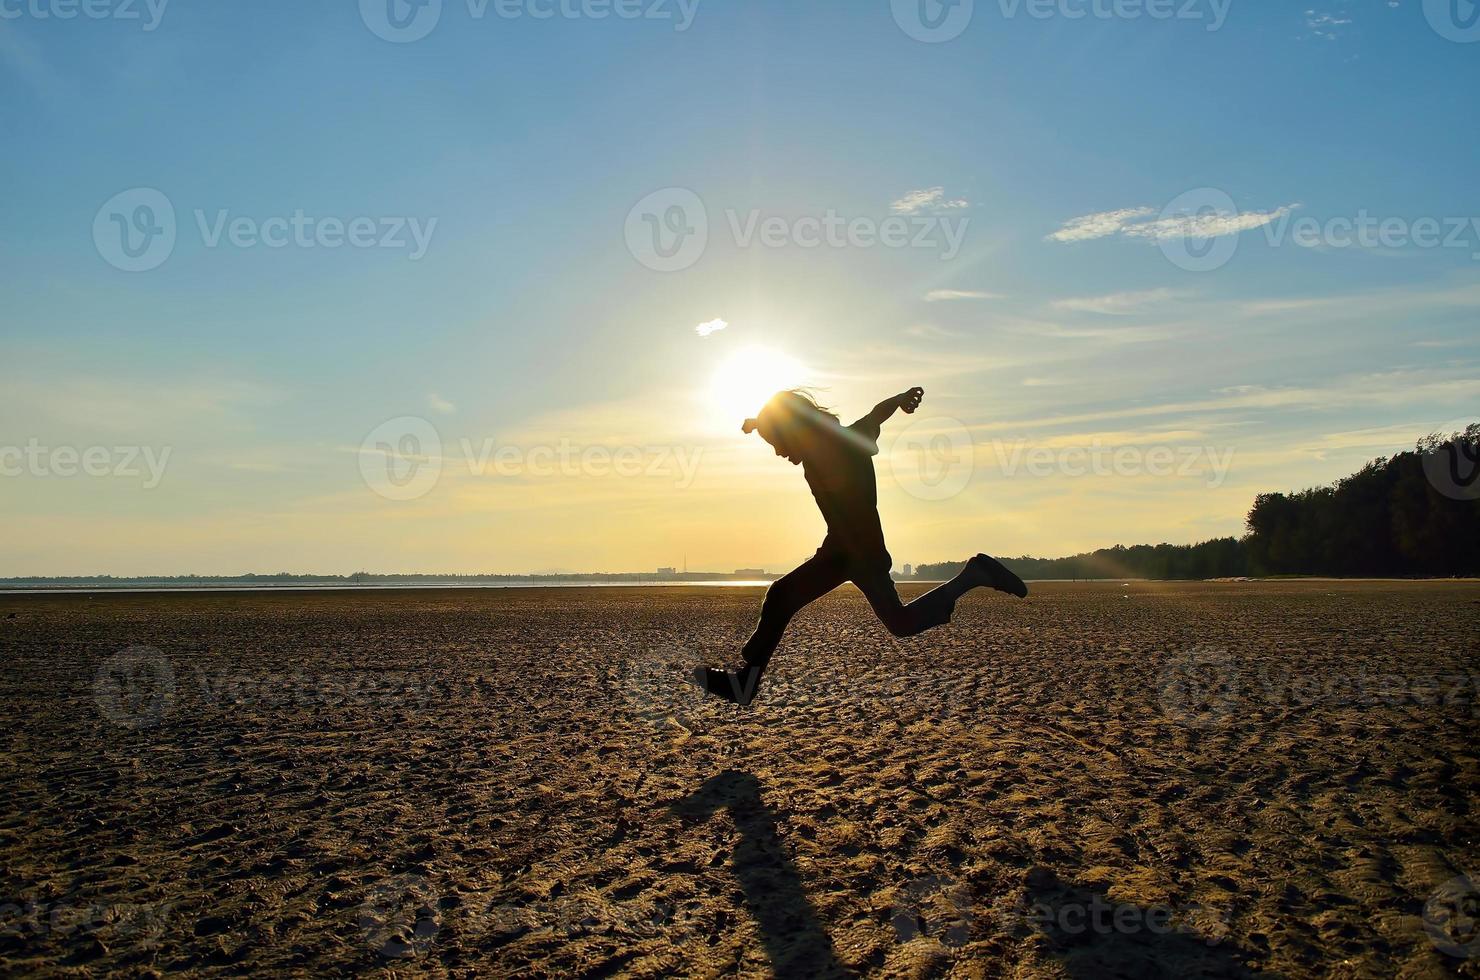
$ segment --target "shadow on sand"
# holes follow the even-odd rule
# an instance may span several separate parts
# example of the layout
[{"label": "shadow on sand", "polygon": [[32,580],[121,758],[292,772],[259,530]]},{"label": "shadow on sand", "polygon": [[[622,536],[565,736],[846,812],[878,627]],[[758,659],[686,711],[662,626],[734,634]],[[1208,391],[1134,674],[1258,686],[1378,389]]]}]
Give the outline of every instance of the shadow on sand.
[{"label": "shadow on sand", "polygon": [[1045,870],[1029,881],[1028,892],[1030,927],[1049,939],[1048,953],[1072,978],[1250,978],[1269,976],[1248,968],[1249,956],[1230,941],[1226,922],[1215,910],[1182,910],[1180,915],[1166,907],[1145,907],[1110,900],[1098,887],[1064,883]]},{"label": "shadow on sand", "polygon": [[821,926],[805,894],[798,872],[778,837],[774,813],[761,797],[759,781],[751,774],[732,770],[720,773],[705,782],[694,794],[672,805],[673,813],[688,821],[703,821],[719,809],[729,809],[742,837],[730,861],[748,906],[755,918],[774,971],[778,977],[849,977],[855,975],[837,963],[830,937]]},{"label": "shadow on sand", "polygon": [[[994,923],[1021,938],[1037,932],[1048,941],[1041,949],[1072,978],[1252,978],[1266,976],[1247,967],[1249,955],[1229,940],[1227,924],[1215,910],[1144,907],[1110,900],[1101,888],[1062,881],[1042,867],[1030,876],[1026,889],[1027,909],[1019,908],[1010,921]],[[760,781],[752,774],[731,770],[712,777],[688,797],[670,805],[673,813],[687,822],[703,822],[720,809],[729,809],[741,836],[730,861],[759,929],[775,974],[780,978],[856,976],[837,961],[831,940],[808,901],[799,875],[776,832],[776,815],[762,798]],[[968,907],[967,933],[957,942],[983,938],[979,930],[994,931],[990,918],[971,925]],[[965,899],[981,913],[984,895]]]}]

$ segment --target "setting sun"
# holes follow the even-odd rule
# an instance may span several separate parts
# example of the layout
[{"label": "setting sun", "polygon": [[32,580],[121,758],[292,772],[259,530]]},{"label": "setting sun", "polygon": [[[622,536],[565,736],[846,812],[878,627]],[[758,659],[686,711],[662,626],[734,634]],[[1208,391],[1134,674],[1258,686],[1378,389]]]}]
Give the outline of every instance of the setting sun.
[{"label": "setting sun", "polygon": [[723,361],[713,375],[708,395],[710,406],[720,424],[737,428],[745,418],[755,416],[769,397],[778,391],[815,382],[804,365],[790,356],[770,348],[751,347],[733,353]]}]

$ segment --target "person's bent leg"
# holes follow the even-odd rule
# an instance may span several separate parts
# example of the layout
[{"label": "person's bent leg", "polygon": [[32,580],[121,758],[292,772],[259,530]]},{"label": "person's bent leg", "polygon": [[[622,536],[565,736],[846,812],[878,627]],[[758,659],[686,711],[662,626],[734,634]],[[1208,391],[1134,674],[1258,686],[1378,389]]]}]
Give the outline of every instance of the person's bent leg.
[{"label": "person's bent leg", "polygon": [[742,657],[746,664],[764,670],[792,617],[805,606],[827,594],[847,580],[842,562],[833,556],[821,552],[772,584],[767,591],[759,620],[751,637],[743,648]]},{"label": "person's bent leg", "polygon": [[1027,588],[1015,574],[987,555],[978,555],[967,563],[966,567],[952,579],[905,605],[899,599],[895,585],[887,570],[860,576],[854,579],[885,626],[897,637],[912,636],[950,621],[957,601],[967,592],[978,587],[988,587],[1023,597],[1027,595]]},{"label": "person's bent leg", "polygon": [[941,586],[905,605],[899,598],[895,584],[887,571],[875,574],[861,575],[852,579],[866,597],[879,619],[892,634],[898,637],[912,636],[949,621],[957,598],[966,590],[956,588],[954,581]]}]

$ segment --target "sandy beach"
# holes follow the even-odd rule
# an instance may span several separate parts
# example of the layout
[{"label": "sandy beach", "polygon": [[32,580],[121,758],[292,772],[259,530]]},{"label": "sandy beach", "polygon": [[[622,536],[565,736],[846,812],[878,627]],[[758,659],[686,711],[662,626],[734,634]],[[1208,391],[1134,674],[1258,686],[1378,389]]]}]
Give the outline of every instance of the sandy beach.
[{"label": "sandy beach", "polygon": [[762,591],[749,588],[592,589],[0,597],[4,727],[0,971],[10,975],[369,971],[538,976],[1480,976],[1472,875],[1479,882],[1480,583],[1306,582],[1039,584],[1027,602],[973,593],[950,626],[908,641],[890,638],[850,586],[799,615],[752,710],[704,702],[680,680],[689,665],[730,661],[754,618]]}]

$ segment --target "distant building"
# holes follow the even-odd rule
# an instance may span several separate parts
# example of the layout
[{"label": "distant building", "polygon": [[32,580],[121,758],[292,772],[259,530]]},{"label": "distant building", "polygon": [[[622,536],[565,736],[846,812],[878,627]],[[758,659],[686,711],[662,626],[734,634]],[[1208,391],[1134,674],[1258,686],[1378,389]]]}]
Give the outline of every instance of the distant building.
[{"label": "distant building", "polygon": [[765,576],[767,572],[763,569],[751,568],[735,569],[734,575],[744,577],[756,578]]},{"label": "distant building", "polygon": [[656,573],[659,577],[673,577],[677,575],[677,569],[673,567],[659,567]]},{"label": "distant building", "polygon": [[903,578],[911,578],[913,573],[912,565],[907,562],[903,567]]}]

